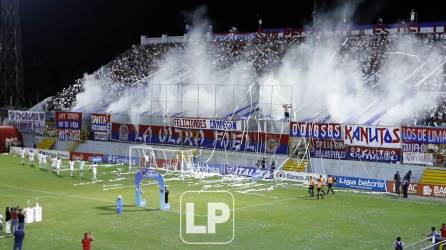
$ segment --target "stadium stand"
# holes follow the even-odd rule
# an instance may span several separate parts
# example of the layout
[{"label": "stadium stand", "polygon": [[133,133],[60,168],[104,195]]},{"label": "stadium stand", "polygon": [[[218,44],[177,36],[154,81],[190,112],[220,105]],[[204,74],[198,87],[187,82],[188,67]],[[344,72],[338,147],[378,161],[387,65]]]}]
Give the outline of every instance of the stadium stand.
[{"label": "stadium stand", "polygon": [[58,138],[52,137],[45,137],[37,143],[36,147],[39,149],[52,149],[52,148],[56,142],[56,139]]},{"label": "stadium stand", "polygon": [[[257,37],[250,40],[213,40],[208,42],[207,51],[218,68],[224,69],[231,65],[238,57],[243,56],[248,62],[253,62],[256,73],[259,76],[269,72],[275,65],[279,64],[288,49],[294,45],[304,42],[310,42],[321,44],[325,42],[317,37],[308,38],[302,37]],[[112,79],[108,85],[110,95],[124,90],[128,87],[137,84],[146,84],[141,79],[149,78],[158,68],[164,57],[172,49],[184,52],[184,44],[180,42],[170,42],[168,43],[151,43],[143,45],[135,45],[108,64],[97,70],[93,75],[96,79]],[[348,35],[345,43],[341,45],[340,52],[346,55],[350,55],[357,59],[362,66],[362,76],[367,84],[372,88],[381,77],[379,67],[383,60],[390,55],[389,45],[403,39],[407,36],[415,36],[419,38],[415,46],[419,46],[427,53],[431,51],[434,44],[439,46],[443,52],[446,51],[446,34],[418,33],[416,34],[374,34]],[[45,106],[47,110],[66,111],[71,109],[76,101],[76,94],[83,91],[82,78],[72,85],[64,89],[53,98],[47,101]],[[446,104],[426,108],[424,119],[414,118],[421,116],[414,114],[413,120],[406,122],[413,125],[420,125],[437,126],[446,123]],[[423,82],[422,87],[427,91],[434,91],[443,92],[446,86],[444,79],[432,78]],[[422,79],[428,72],[421,70],[415,78]],[[342,61],[338,64],[343,66]]]},{"label": "stadium stand", "polygon": [[420,182],[423,184],[440,185],[444,185],[446,182],[446,170],[440,169],[436,169],[426,168],[424,172]]}]

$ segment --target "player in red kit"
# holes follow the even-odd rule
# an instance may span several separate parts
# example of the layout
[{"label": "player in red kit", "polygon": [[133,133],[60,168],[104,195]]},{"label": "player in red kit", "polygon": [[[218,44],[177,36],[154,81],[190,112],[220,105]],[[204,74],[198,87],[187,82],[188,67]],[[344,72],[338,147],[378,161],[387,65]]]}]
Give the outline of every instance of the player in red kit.
[{"label": "player in red kit", "polygon": [[89,233],[85,232],[84,235],[84,237],[81,242],[83,246],[83,250],[91,250],[91,243],[94,239],[91,234],[91,232]]}]

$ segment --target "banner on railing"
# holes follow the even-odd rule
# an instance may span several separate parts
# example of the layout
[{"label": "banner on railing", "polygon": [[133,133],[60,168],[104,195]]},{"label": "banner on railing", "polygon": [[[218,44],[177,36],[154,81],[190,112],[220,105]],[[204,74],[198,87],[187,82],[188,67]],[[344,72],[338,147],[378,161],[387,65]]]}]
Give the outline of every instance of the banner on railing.
[{"label": "banner on railing", "polygon": [[402,153],[403,157],[403,163],[408,164],[425,165],[432,166],[434,162],[434,155],[429,153],[411,152],[404,152]]},{"label": "banner on railing", "polygon": [[81,130],[82,126],[82,113],[80,112],[56,112],[56,127],[58,131],[58,139],[61,140],[68,140],[79,141],[80,139]]},{"label": "banner on railing", "polygon": [[392,163],[400,163],[401,161],[400,156],[402,151],[398,148],[373,148],[363,147],[349,146],[345,148],[347,149],[346,160],[369,161],[375,162]]},{"label": "banner on railing", "polygon": [[10,125],[16,127],[22,133],[34,133],[39,135],[43,135],[45,127],[45,112],[33,111],[26,111],[8,110],[8,116]]},{"label": "banner on railing", "polygon": [[104,114],[92,113],[91,116],[91,132],[92,136],[91,137],[95,140],[104,141],[108,141],[109,139],[110,130],[111,126],[111,121],[110,114]]},{"label": "banner on railing", "polygon": [[388,127],[378,126],[356,125],[344,125],[344,141],[345,145],[366,147],[373,148],[388,148],[401,149],[401,138],[400,127]]},{"label": "banner on railing", "polygon": [[322,123],[290,122],[290,136],[302,137],[320,139],[327,139],[342,140],[342,136],[341,133],[342,129],[340,124],[330,123]]},{"label": "banner on railing", "polygon": [[207,129],[214,130],[235,131],[240,131],[242,130],[241,125],[241,121],[216,120],[212,119],[190,118],[172,118],[173,120],[173,127],[179,128],[194,129]]},{"label": "banner on railing", "polygon": [[200,147],[214,149],[245,152],[258,152],[284,154],[288,154],[288,135],[252,132],[229,131],[202,129],[189,129],[170,127],[143,125],[138,125],[138,131],[133,124],[126,124],[112,123],[112,128],[111,139],[115,141],[120,141],[141,143],[150,144],[162,144],[182,146]]},{"label": "banner on railing", "polygon": [[402,135],[403,142],[408,143],[414,143],[435,144],[446,144],[446,128],[438,128],[416,127],[407,127],[403,126],[402,129],[403,133],[402,131],[403,137]]},{"label": "banner on railing", "polygon": [[329,140],[322,140],[312,139],[311,141],[310,154],[311,157],[320,158],[334,159],[345,160],[346,158],[346,148],[343,141]]},{"label": "banner on railing", "polygon": [[439,166],[446,166],[446,129],[442,128],[411,127],[402,127],[402,138],[403,142],[402,146],[403,156],[403,163],[410,164],[418,164],[432,166],[432,165]]}]

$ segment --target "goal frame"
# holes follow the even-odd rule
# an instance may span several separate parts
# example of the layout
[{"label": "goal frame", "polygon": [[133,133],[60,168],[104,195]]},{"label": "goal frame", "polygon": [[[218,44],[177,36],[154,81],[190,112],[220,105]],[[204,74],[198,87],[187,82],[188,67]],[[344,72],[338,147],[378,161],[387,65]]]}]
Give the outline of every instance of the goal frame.
[{"label": "goal frame", "polygon": [[[157,152],[155,151],[162,152],[163,154],[167,153],[175,155],[178,155],[179,152],[181,156],[180,163],[180,170],[173,170],[165,169],[163,170],[170,171],[177,171],[181,172],[181,175],[183,175],[185,171],[185,166],[189,160],[191,165],[189,169],[193,169],[193,168],[195,164],[193,159],[194,153],[195,150],[197,152],[195,156],[198,157],[198,150],[196,149],[183,149],[177,148],[179,149],[170,148],[158,147],[154,147],[150,145],[141,144],[139,145],[133,145],[129,147],[129,160],[128,162],[129,174],[132,170],[132,164],[133,158],[131,157],[136,157],[140,158],[142,156],[140,155],[135,156],[133,151],[144,150],[148,151]],[[136,162],[136,165],[140,165],[140,162]],[[155,157],[156,158],[152,160],[160,160]]]}]

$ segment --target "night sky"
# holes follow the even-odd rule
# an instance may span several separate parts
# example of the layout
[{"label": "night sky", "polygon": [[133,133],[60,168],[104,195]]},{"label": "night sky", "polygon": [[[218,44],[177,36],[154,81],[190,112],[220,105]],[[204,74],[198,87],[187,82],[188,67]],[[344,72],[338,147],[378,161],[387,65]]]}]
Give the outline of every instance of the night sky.
[{"label": "night sky", "polygon": [[[139,43],[141,35],[158,36],[162,34],[181,35],[184,28],[184,14],[204,5],[208,10],[208,16],[212,23],[215,32],[226,32],[231,26],[235,26],[242,32],[251,32],[257,29],[257,12],[263,17],[264,28],[301,27],[310,22],[313,9],[313,0],[308,0],[251,2],[226,0],[214,1],[163,1],[99,0],[20,0],[20,6],[25,90],[27,105],[37,102],[71,84],[85,73],[92,72],[135,44]],[[361,1],[353,18],[354,24],[373,24],[381,16],[386,24],[407,19],[412,8],[419,12],[419,21],[435,21],[446,20],[444,9],[440,7],[442,1],[417,1],[413,3],[409,1],[381,0],[383,1]],[[337,6],[337,2],[317,0],[319,8],[329,10]]]}]

